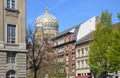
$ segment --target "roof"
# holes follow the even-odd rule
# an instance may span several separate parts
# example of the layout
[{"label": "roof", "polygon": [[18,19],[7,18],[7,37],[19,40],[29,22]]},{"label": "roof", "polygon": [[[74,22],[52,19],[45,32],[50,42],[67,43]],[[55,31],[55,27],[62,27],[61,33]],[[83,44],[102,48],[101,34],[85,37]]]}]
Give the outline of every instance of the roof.
[{"label": "roof", "polygon": [[94,36],[94,32],[93,31],[89,33],[79,40],[78,40],[76,44],[82,43],[88,41],[92,40]]},{"label": "roof", "polygon": [[[63,31],[64,32],[59,33],[58,35],[53,38],[54,39],[62,36],[68,33],[73,33],[73,40],[76,40],[77,35],[80,25],[81,24],[77,25],[73,27]],[[75,31],[72,31],[73,30]]]},{"label": "roof", "polygon": [[57,20],[55,16],[54,15],[47,13],[45,13],[41,15],[37,18],[37,20],[41,19],[39,20],[46,19],[53,19]]},{"label": "roof", "polygon": [[[53,40],[61,37],[67,34],[73,33],[73,39],[71,40],[78,42],[80,38],[81,39],[85,40],[86,39],[82,38],[91,32],[95,30],[96,23],[97,17],[95,16],[86,21],[80,24],[66,30],[58,34],[56,34],[58,35],[54,37]],[[75,30],[72,32],[70,31]]]},{"label": "roof", "polygon": [[37,20],[41,19],[39,20],[46,19],[53,19],[57,20],[55,16],[49,13],[48,12],[48,7],[46,7],[46,10],[44,14],[40,15],[37,19]]},{"label": "roof", "polygon": [[[77,41],[76,44],[83,43],[87,41],[90,41],[94,39],[94,31],[93,31],[89,33],[82,38]],[[120,21],[119,23],[113,24],[113,28],[119,28],[120,26]]]}]

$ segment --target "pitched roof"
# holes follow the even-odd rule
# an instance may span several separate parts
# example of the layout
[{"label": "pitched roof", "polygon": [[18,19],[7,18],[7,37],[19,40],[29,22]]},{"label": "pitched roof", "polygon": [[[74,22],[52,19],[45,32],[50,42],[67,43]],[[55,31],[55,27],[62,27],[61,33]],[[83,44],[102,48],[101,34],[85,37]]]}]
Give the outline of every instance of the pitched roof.
[{"label": "pitched roof", "polygon": [[89,33],[82,38],[76,42],[76,44],[83,43],[87,41],[93,40],[94,36],[94,32],[93,31]]},{"label": "pitched roof", "polygon": [[[58,35],[53,38],[54,39],[62,36],[68,33],[73,33],[73,40],[76,40],[77,35],[80,25],[81,24],[77,25],[73,27],[63,31],[64,32],[59,33]],[[74,30],[74,32],[70,32],[73,30]]]}]

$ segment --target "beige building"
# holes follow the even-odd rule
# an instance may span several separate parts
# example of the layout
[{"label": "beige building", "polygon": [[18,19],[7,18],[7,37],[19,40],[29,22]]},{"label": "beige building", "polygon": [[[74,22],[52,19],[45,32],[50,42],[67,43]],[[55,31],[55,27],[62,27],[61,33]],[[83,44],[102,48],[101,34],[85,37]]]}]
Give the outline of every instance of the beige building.
[{"label": "beige building", "polygon": [[85,78],[91,78],[92,75],[88,64],[88,60],[89,48],[90,41],[93,40],[93,32],[91,32],[84,37],[79,40],[76,44],[76,76],[80,78],[84,77]]},{"label": "beige building", "polygon": [[26,78],[26,51],[27,53],[26,46],[26,41],[25,37],[26,29],[26,0],[0,0],[0,78]]}]

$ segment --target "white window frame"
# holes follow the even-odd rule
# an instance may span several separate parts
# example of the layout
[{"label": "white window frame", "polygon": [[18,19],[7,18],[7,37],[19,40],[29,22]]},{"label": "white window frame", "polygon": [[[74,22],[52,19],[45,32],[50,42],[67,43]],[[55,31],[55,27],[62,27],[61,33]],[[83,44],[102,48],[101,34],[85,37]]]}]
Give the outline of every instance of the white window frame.
[{"label": "white window frame", "polygon": [[80,69],[80,61],[77,61],[78,65],[78,69]]},{"label": "white window frame", "polygon": [[78,54],[78,57],[80,57],[80,49],[77,50]]},{"label": "white window frame", "polygon": [[8,24],[7,25],[7,43],[16,43],[16,25]]},{"label": "white window frame", "polygon": [[[15,0],[6,0],[7,4],[7,8],[14,9],[15,9]],[[9,2],[8,3],[8,1],[9,1]]]},{"label": "white window frame", "polygon": [[81,60],[82,68],[84,68],[84,60]]},{"label": "white window frame", "polygon": [[7,63],[15,63],[15,58],[16,54],[12,52],[7,52]]},{"label": "white window frame", "polygon": [[88,47],[85,48],[86,52],[86,56],[88,56]]},{"label": "white window frame", "polygon": [[81,49],[82,56],[84,56],[84,48]]}]

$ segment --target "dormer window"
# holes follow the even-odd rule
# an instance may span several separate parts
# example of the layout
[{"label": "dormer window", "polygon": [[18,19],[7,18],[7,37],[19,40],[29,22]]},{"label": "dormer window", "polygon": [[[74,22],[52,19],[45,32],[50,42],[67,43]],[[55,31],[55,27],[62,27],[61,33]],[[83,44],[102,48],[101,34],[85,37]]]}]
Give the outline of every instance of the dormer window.
[{"label": "dormer window", "polygon": [[14,9],[15,9],[15,0],[7,0],[7,8]]}]

